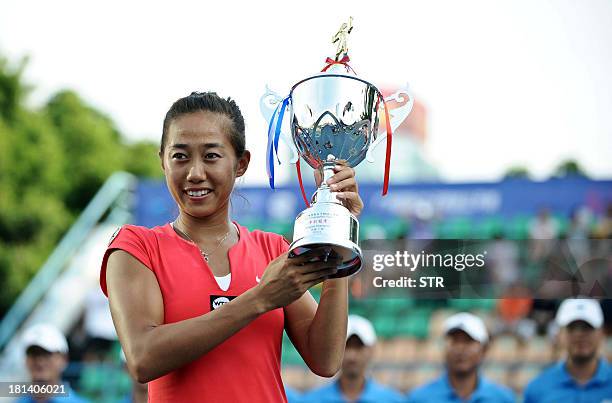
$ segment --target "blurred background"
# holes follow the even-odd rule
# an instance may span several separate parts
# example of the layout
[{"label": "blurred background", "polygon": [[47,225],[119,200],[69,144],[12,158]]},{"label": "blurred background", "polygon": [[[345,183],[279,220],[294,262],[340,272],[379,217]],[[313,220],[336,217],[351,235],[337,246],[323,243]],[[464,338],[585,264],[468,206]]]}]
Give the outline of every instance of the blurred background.
[{"label": "blurred background", "polygon": [[[124,369],[105,298],[98,287],[99,264],[110,235],[123,223],[155,226],[173,219],[177,212],[164,185],[157,155],[163,118],[173,101],[192,92],[211,90],[236,99],[246,119],[248,147],[254,155],[248,172],[237,188],[232,213],[245,226],[282,233],[290,239],[295,215],[304,208],[292,167],[285,158],[277,169],[279,188],[268,189],[265,165],[266,124],[258,105],[267,85],[284,97],[294,83],[319,71],[335,50],[330,38],[351,15],[355,27],[348,40],[352,68],[387,94],[409,85],[417,100],[412,113],[394,135],[390,194],[381,199],[382,161],[360,164],[357,175],[366,207],[360,220],[362,247],[380,238],[399,243],[431,238],[487,240],[498,255],[489,268],[507,288],[525,286],[546,267],[548,249],[541,239],[572,239],[579,249],[572,251],[578,267],[612,234],[612,50],[612,4],[607,1],[491,1],[382,2],[375,6],[311,1],[290,6],[283,3],[208,4],[188,2],[164,6],[141,2],[8,1],[2,3],[0,14],[0,366],[0,380],[26,380],[19,335],[28,326],[42,321],[54,323],[70,340],[70,364],[65,375],[79,392],[95,401],[115,401],[128,394],[132,384]],[[351,311],[371,319],[380,338],[373,370],[375,378],[404,392],[436,376],[442,370],[440,323],[452,312],[464,310],[479,312],[495,335],[484,373],[520,392],[526,382],[562,354],[551,320],[560,301],[525,297],[520,304],[499,298],[421,299],[410,296],[363,295],[358,284],[351,288]],[[311,374],[286,338],[282,357],[286,384],[305,391],[324,381]],[[608,330],[610,335],[610,303],[600,292]],[[314,190],[311,180],[306,182],[308,194]],[[612,354],[609,336],[605,353]]]}]

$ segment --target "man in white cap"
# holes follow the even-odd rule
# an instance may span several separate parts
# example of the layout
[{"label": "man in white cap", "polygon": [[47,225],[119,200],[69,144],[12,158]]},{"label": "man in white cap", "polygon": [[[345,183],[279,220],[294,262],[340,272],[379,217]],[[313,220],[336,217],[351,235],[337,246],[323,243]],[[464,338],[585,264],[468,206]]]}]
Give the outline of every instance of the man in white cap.
[{"label": "man in white cap", "polygon": [[479,368],[484,359],[489,339],[487,330],[482,320],[473,314],[467,313],[458,313],[448,318],[443,326],[446,337],[445,358],[446,372],[439,378],[430,383],[417,388],[410,393],[408,401],[412,403],[433,402],[442,403],[451,402],[510,403],[516,400],[510,389],[492,382],[488,380],[479,374]]},{"label": "man in white cap", "polygon": [[556,323],[561,328],[567,350],[567,359],[547,369],[529,383],[525,391],[525,403],[536,403],[561,402],[565,403],[582,402],[595,402],[612,401],[612,368],[601,356],[601,349],[603,344],[604,336],[602,329],[603,321],[603,315],[601,307],[598,301],[590,299],[569,299],[562,302],[557,312]]},{"label": "man in white cap", "polygon": [[301,401],[322,403],[329,402],[351,402],[370,403],[388,402],[393,403],[402,401],[402,395],[392,389],[379,384],[372,379],[366,376],[367,370],[373,355],[373,349],[377,339],[374,329],[370,321],[358,315],[349,315],[348,319],[346,347],[340,373],[337,380],[329,384],[305,394]]},{"label": "man in white cap", "polygon": [[[26,356],[26,366],[31,378],[32,382],[58,385],[62,383],[62,374],[67,365],[67,361],[68,345],[65,336],[54,326],[47,324],[39,324],[31,327],[25,331],[22,339],[22,343]],[[80,397],[65,384],[65,391],[69,396],[53,396],[47,395],[23,396],[16,401],[22,403],[26,402],[65,403],[82,403],[87,401]]]}]

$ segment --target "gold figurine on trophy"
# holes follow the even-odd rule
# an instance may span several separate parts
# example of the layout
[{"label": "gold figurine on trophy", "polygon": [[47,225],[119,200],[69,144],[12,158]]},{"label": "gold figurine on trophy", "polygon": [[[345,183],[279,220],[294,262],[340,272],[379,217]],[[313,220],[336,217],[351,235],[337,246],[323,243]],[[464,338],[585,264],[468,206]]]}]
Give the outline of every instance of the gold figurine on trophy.
[{"label": "gold figurine on trophy", "polygon": [[350,16],[348,24],[343,22],[338,32],[333,36],[332,40],[332,44],[336,44],[337,47],[335,61],[339,61],[341,55],[346,55],[348,52],[347,39],[353,28],[352,21],[354,17]]}]

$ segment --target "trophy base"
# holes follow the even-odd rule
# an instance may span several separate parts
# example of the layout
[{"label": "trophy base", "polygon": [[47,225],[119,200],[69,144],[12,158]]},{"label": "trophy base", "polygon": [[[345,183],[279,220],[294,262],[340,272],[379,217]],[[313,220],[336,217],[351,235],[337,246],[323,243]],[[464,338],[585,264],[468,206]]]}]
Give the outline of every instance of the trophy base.
[{"label": "trophy base", "polygon": [[357,219],[342,204],[319,202],[299,214],[296,220],[294,230],[294,240],[289,248],[289,256],[299,256],[313,249],[321,249],[322,254],[313,260],[323,260],[327,257],[341,256],[341,263],[338,267],[338,272],[330,278],[339,278],[349,276],[359,271],[363,264],[363,256],[358,243],[358,231],[359,225]]},{"label": "trophy base", "polygon": [[291,243],[289,256],[299,256],[313,249],[320,249],[325,250],[324,254],[320,257],[316,258],[317,261],[324,260],[326,255],[330,257],[339,255],[343,257],[342,262],[338,267],[338,272],[334,275],[330,276],[330,278],[342,278],[356,273],[361,269],[363,262],[361,250],[357,245],[344,246],[327,243],[306,243],[302,245],[298,242]]}]

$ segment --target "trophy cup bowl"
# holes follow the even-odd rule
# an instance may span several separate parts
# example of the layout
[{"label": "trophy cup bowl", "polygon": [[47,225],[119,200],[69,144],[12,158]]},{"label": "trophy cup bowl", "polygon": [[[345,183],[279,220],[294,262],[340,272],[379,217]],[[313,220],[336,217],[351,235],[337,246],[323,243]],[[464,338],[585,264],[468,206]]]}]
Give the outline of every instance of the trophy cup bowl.
[{"label": "trophy cup bowl", "polygon": [[322,170],[323,180],[313,196],[311,205],[297,216],[294,228],[293,241],[289,248],[291,256],[298,256],[314,249],[321,249],[323,255],[314,260],[323,260],[331,256],[341,256],[341,261],[336,278],[348,276],[360,270],[363,263],[363,255],[358,243],[359,223],[356,217],[339,201],[326,183],[327,179],[334,175],[333,167],[340,161],[353,168],[364,159],[371,144],[376,140],[379,120],[378,114],[381,95],[375,86],[356,77],[342,74],[322,74],[302,80],[293,86],[290,93],[291,105],[291,115],[290,122],[292,138],[298,153],[313,169]]}]

